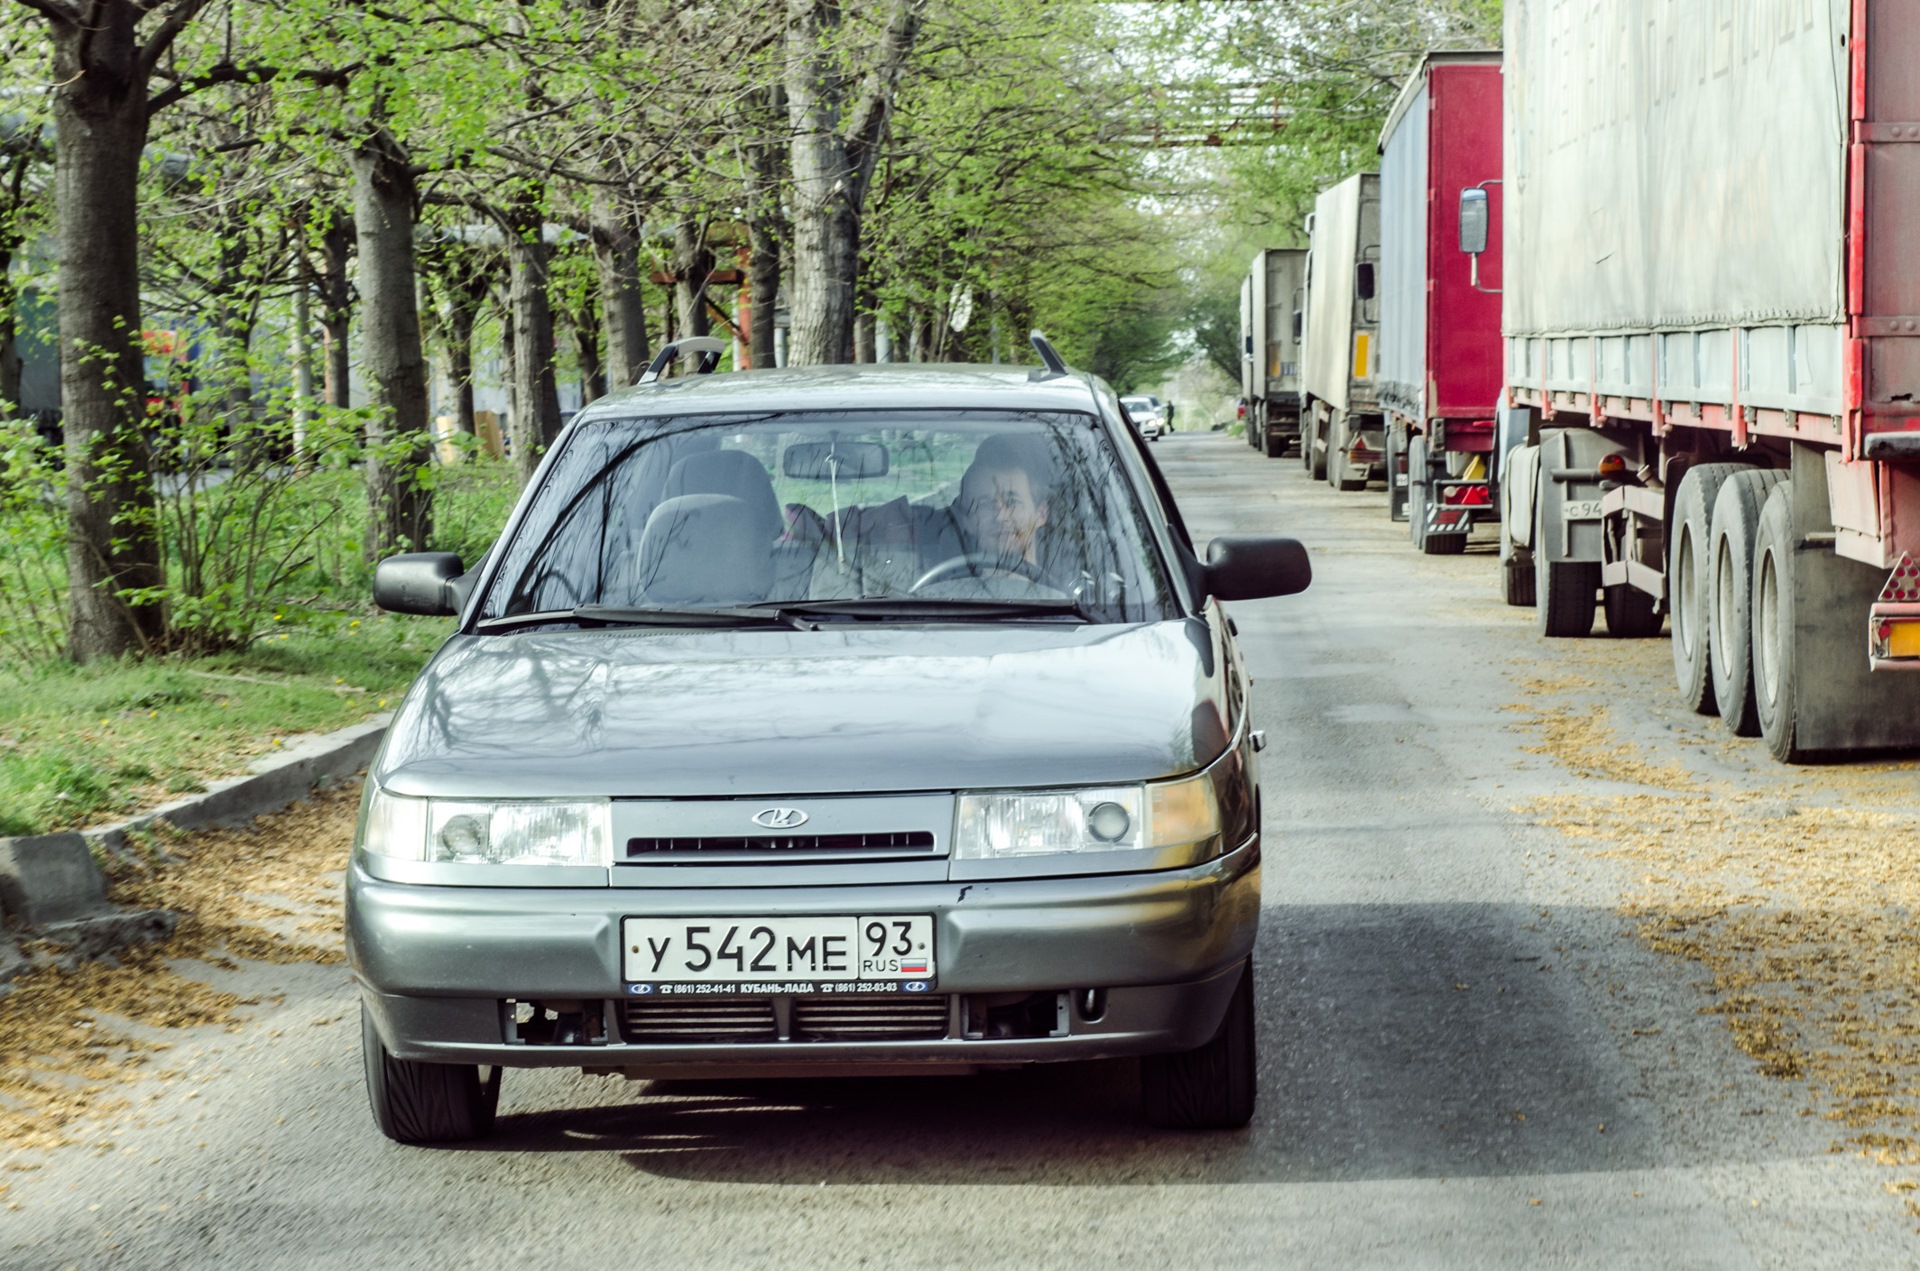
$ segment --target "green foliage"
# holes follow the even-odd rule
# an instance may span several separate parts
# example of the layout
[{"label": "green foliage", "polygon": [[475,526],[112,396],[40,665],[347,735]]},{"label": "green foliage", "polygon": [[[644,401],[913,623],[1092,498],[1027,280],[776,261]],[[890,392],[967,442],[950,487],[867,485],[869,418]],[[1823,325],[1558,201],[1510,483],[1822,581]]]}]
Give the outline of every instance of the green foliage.
[{"label": "green foliage", "polygon": [[56,457],[29,422],[0,418],[0,659],[29,663],[59,656],[63,643],[66,580],[65,565],[66,520],[63,477],[56,468]]}]

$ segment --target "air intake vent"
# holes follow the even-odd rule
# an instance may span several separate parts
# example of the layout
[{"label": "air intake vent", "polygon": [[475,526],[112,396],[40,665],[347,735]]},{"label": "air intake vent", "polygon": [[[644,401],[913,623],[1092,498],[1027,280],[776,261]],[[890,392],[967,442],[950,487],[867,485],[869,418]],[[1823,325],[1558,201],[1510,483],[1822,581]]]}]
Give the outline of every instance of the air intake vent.
[{"label": "air intake vent", "polygon": [[679,1000],[657,998],[627,1001],[624,1021],[627,1040],[635,1043],[684,1044],[776,1041],[778,1036],[772,1004],[768,999],[729,999]]},{"label": "air intake vent", "polygon": [[948,1036],[949,1000],[946,996],[916,997],[888,995],[876,998],[839,998],[797,999],[793,1005],[793,1034],[796,1041],[932,1040]]},{"label": "air intake vent", "polygon": [[810,854],[931,855],[936,847],[933,833],[926,831],[749,836],[637,837],[627,840],[627,855],[630,860],[644,860],[670,856],[711,858],[728,855],[757,860],[770,860]]}]

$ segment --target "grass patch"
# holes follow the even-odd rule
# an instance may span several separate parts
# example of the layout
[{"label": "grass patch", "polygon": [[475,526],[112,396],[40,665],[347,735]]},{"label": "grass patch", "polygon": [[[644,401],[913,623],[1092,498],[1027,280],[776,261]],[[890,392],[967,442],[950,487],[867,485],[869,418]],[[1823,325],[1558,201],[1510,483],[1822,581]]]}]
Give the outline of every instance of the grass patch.
[{"label": "grass patch", "polygon": [[[39,833],[95,825],[206,788],[213,780],[238,775],[290,735],[345,727],[392,706],[453,626],[451,620],[380,614],[369,605],[372,571],[363,554],[367,514],[363,472],[341,465],[304,471],[203,473],[206,483],[164,499],[169,605],[175,619],[200,633],[175,640],[180,652],[76,668],[64,656],[64,518],[59,471],[28,433],[0,422],[0,836]],[[458,552],[473,566],[498,534],[518,492],[513,470],[504,461],[471,461],[431,470],[436,515],[430,548]]]},{"label": "grass patch", "polygon": [[452,627],[452,620],[380,614],[371,611],[312,615],[237,652],[197,657],[163,657],[77,667],[60,662],[0,668],[0,835],[39,833],[92,825],[204,788],[211,781],[244,773],[250,760],[275,749],[290,735],[343,728],[393,706]]}]

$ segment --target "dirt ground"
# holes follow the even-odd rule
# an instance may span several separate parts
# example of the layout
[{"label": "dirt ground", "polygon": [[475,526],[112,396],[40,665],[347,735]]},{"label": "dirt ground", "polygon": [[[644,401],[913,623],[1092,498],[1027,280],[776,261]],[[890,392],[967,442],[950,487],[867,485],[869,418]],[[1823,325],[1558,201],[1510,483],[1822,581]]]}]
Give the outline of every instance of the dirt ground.
[{"label": "dirt ground", "polygon": [[[1802,1087],[1802,1114],[1835,1122],[1834,1151],[1858,1151],[1886,1165],[1920,1166],[1920,874],[1913,863],[1920,832],[1920,762],[1910,760],[1796,769],[1774,764],[1759,743],[1730,737],[1716,718],[1682,719],[1653,745],[1622,737],[1614,709],[1621,684],[1659,678],[1668,649],[1665,643],[1568,642],[1567,674],[1524,682],[1522,701],[1509,707],[1540,740],[1533,749],[1573,774],[1625,786],[1617,794],[1539,796],[1517,810],[1559,831],[1592,856],[1630,861],[1635,881],[1621,909],[1650,949],[1700,966],[1710,981],[1708,1012],[1722,1017],[1736,1044],[1767,1076]],[[1900,1194],[1920,1190],[1920,1180],[1901,1178],[1888,1186]]]}]

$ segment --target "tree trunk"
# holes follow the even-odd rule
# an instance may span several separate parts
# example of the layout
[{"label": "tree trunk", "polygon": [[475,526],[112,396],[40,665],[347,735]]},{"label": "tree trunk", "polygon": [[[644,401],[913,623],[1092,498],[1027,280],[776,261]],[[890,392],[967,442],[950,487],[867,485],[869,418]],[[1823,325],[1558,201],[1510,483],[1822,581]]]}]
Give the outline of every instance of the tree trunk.
[{"label": "tree trunk", "polygon": [[507,234],[510,268],[514,355],[512,368],[515,405],[513,446],[517,471],[522,487],[531,479],[545,451],[559,435],[561,423],[554,367],[554,328],[549,291],[550,250],[544,240],[543,219],[536,210],[523,210]]},{"label": "tree trunk", "polygon": [[706,284],[715,264],[713,254],[706,244],[703,226],[692,220],[680,220],[675,227],[674,265],[678,311],[677,333],[680,338],[709,335],[711,327],[706,301]]},{"label": "tree trunk", "polygon": [[351,301],[348,276],[349,260],[353,243],[353,231],[344,214],[336,211],[321,238],[319,274],[320,321],[324,356],[323,371],[323,395],[328,406],[345,409],[350,405],[351,351],[350,347]]},{"label": "tree trunk", "polygon": [[747,196],[745,214],[749,250],[748,269],[750,315],[749,362],[755,368],[771,369],[776,366],[776,314],[782,270],[781,254],[787,231],[781,204],[789,148],[783,141],[787,128],[787,102],[784,88],[776,83],[757,99],[753,127],[765,130],[746,145]]},{"label": "tree trunk", "polygon": [[581,380],[582,406],[608,393],[608,379],[600,341],[602,328],[600,312],[592,297],[588,295],[573,313],[569,324],[572,333]]},{"label": "tree trunk", "polygon": [[854,341],[854,354],[853,359],[856,363],[869,364],[876,361],[876,347],[873,314],[865,312],[855,314]]},{"label": "tree trunk", "polygon": [[302,461],[307,447],[307,436],[311,421],[314,384],[310,352],[311,318],[310,288],[303,271],[294,288],[294,316],[290,334],[289,355],[293,365],[292,446],[296,461]]},{"label": "tree trunk", "polygon": [[788,26],[785,79],[791,130],[793,253],[788,359],[794,365],[844,363],[853,359],[854,291],[857,281],[860,217],[899,81],[921,25],[927,0],[890,0],[891,12],[872,67],[862,84],[858,100],[850,102],[838,0],[787,0]]},{"label": "tree trunk", "polygon": [[23,148],[7,160],[4,203],[0,203],[0,403],[6,403],[3,409],[20,407],[23,361],[18,346],[20,292],[11,277],[10,269],[14,256],[24,242],[24,236],[18,227],[19,214],[29,196],[26,181],[36,155],[33,148]]},{"label": "tree trunk", "polygon": [[630,387],[649,364],[650,353],[639,260],[639,238],[633,218],[619,207],[617,199],[610,192],[598,191],[594,195],[592,233],[603,320],[605,378],[612,388]]},{"label": "tree trunk", "polygon": [[[369,453],[365,465],[370,515],[365,554],[371,561],[398,551],[424,550],[431,532],[431,492],[412,476],[431,462],[427,373],[418,312],[413,234],[416,190],[406,157],[396,140],[382,129],[352,152],[361,300],[362,364],[372,412],[368,428]],[[396,453],[395,440],[409,439]]]},{"label": "tree trunk", "polygon": [[444,326],[448,381],[454,397],[454,430],[465,436],[475,436],[473,373],[473,335],[478,307],[473,297],[456,283],[449,291],[449,304]]},{"label": "tree trunk", "polygon": [[147,133],[147,85],[134,30],[139,13],[131,3],[97,4],[86,26],[54,24],[55,212],[60,254],[58,274],[62,401],[66,444],[69,595],[68,654],[79,663],[159,647],[168,626],[159,593],[165,582],[144,424],[145,396],[140,306],[137,177]]}]

